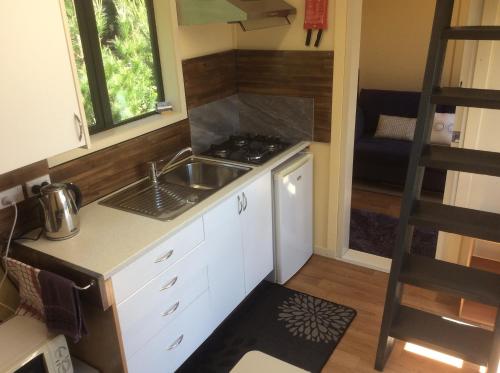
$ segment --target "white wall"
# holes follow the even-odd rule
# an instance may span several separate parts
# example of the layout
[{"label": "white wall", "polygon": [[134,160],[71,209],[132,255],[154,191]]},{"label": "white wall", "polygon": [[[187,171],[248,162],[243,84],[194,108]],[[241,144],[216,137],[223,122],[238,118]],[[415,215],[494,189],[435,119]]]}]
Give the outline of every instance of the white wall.
[{"label": "white wall", "polygon": [[[421,91],[435,8],[436,0],[363,0],[362,27],[360,66],[360,87],[370,89],[405,90],[414,91]],[[456,62],[461,59],[463,43],[451,41],[448,45],[448,49],[443,78],[444,85],[456,84],[458,80],[459,66]],[[466,16],[470,0],[456,0],[452,23],[457,23],[460,18]]]},{"label": "white wall", "polygon": [[236,37],[235,30],[236,26],[223,23],[219,24],[202,25],[190,26],[179,26],[179,41],[181,56],[182,59],[187,59],[215,53],[230,50],[236,48]]}]

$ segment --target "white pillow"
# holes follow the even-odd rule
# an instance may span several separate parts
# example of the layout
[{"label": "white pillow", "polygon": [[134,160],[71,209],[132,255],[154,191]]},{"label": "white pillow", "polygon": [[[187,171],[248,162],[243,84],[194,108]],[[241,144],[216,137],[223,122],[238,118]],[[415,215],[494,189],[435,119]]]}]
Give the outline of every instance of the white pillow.
[{"label": "white pillow", "polygon": [[431,143],[434,144],[446,145],[450,145],[452,141],[453,130],[455,119],[455,113],[435,113],[434,121],[431,136]]},{"label": "white pillow", "polygon": [[376,131],[374,137],[377,138],[388,138],[393,139],[408,140],[412,142],[416,126],[416,118],[401,117],[385,115],[381,114],[379,120]]}]

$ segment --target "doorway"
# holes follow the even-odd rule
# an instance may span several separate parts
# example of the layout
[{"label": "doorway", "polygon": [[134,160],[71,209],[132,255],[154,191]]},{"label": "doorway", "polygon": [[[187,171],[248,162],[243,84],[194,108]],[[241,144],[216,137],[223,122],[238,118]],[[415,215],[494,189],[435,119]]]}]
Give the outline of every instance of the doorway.
[{"label": "doorway", "polygon": [[[334,104],[332,140],[330,189],[333,193],[337,192],[338,200],[330,198],[330,228],[336,223],[336,231],[329,232],[329,247],[336,247],[335,257],[339,259],[379,270],[389,271],[391,260],[386,257],[358,250],[349,245],[351,229],[351,208],[357,206],[361,203],[365,205],[371,203],[375,213],[378,208],[387,215],[397,218],[399,207],[397,198],[389,198],[390,194],[384,192],[384,197],[375,202],[377,190],[359,192],[353,178],[354,145],[356,138],[356,110],[361,84],[373,89],[374,80],[362,72],[364,63],[360,62],[363,57],[363,23],[364,13],[369,10],[370,3],[375,2],[378,7],[390,0],[356,0],[354,1],[338,1],[336,7],[337,17],[336,51],[344,47],[346,52],[342,55],[336,52],[336,65],[334,72]],[[443,78],[446,85],[459,85],[461,81],[467,77],[467,61],[472,59],[474,55],[466,43],[458,42],[448,46],[447,71]],[[467,0],[457,0],[454,24],[470,24],[470,19],[473,14],[472,7]],[[456,193],[456,176],[449,172],[444,190],[444,202],[453,203]],[[430,30],[432,24],[435,1],[427,0],[431,14],[427,14],[426,22]],[[443,241],[447,239],[440,234],[437,246],[436,258],[445,256],[442,251]],[[463,129],[464,124],[462,112],[457,112],[455,130]],[[408,82],[396,81],[395,90],[414,89]],[[422,57],[425,63],[429,38],[424,38],[425,52]],[[390,75],[391,71],[386,64],[379,72],[380,76],[385,72]],[[423,71],[418,79],[421,88]],[[462,146],[458,143],[451,146]],[[416,1],[419,6],[423,3]],[[344,17],[338,12],[343,12]]]}]

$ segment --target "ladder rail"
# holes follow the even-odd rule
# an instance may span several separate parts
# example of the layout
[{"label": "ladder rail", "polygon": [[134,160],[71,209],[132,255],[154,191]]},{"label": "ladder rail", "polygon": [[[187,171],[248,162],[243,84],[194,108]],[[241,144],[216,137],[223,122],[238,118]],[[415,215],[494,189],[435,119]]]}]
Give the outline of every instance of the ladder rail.
[{"label": "ladder rail", "polygon": [[425,168],[420,165],[420,157],[430,137],[431,131],[429,124],[435,113],[436,105],[430,103],[434,88],[439,85],[442,75],[447,45],[447,41],[442,39],[441,35],[451,24],[454,0],[437,0],[425,73],[422,94],[420,99],[417,122],[411,153],[400,216],[397,232],[396,249],[393,256],[386,297],[383,317],[376,356],[375,369],[382,371],[392,348],[394,342],[390,334],[391,325],[396,316],[402,293],[402,285],[398,280],[402,267],[404,254],[410,251],[413,233],[413,226],[408,225],[413,206],[415,200],[420,197],[421,189]]}]

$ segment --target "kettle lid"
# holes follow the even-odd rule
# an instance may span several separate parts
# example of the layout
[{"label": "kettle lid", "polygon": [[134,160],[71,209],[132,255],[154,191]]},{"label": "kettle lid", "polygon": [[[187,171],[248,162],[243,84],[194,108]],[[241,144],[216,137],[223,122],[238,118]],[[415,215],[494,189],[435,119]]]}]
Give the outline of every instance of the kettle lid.
[{"label": "kettle lid", "polygon": [[51,183],[53,184],[48,184],[41,187],[40,192],[40,193],[45,194],[53,193],[56,192],[67,189],[67,184],[63,183]]}]

